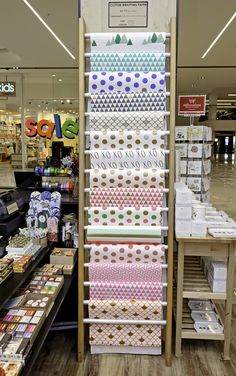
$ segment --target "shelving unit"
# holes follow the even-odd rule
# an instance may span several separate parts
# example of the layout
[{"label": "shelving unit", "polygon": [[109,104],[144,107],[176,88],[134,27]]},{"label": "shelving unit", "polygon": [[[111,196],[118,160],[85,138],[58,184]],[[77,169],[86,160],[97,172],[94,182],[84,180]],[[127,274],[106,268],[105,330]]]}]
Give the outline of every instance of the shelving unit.
[{"label": "shelving unit", "polygon": [[[90,285],[88,281],[88,271],[86,267],[89,260],[89,246],[86,237],[86,232],[88,228],[87,214],[89,186],[89,181],[88,176],[90,167],[89,162],[89,153],[86,149],[85,135],[86,129],[86,116],[89,116],[89,112],[86,113],[86,104],[91,95],[87,93],[86,72],[86,58],[90,58],[91,54],[86,52],[86,48],[87,44],[85,39],[91,37],[86,32],[84,21],[81,17],[79,23],[79,91],[80,135],[80,146],[79,144],[80,155],[79,208],[79,302],[78,311],[79,315],[78,322],[78,357],[80,361],[84,360],[86,348],[88,344],[86,324],[90,324],[96,322],[87,317],[87,303],[88,305],[86,290]],[[169,38],[170,52],[165,55],[171,58],[169,65],[170,69],[169,90],[167,96],[171,99],[167,99],[169,111],[168,112],[169,117],[167,122],[169,134],[168,141],[166,147],[171,151],[166,159],[168,162],[168,178],[166,178],[166,182],[168,189],[168,194],[165,195],[168,208],[168,226],[164,227],[168,230],[168,239],[166,243],[168,249],[167,253],[167,261],[168,267],[166,275],[167,284],[163,284],[164,289],[166,286],[166,317],[162,322],[154,321],[159,325],[165,325],[165,356],[167,365],[171,364],[172,325],[172,297],[173,275],[173,229],[174,189],[174,178],[175,158],[174,154],[175,136],[174,128],[175,126],[175,86],[176,64],[176,22],[174,18],[171,21]],[[125,320],[127,324],[138,323],[138,320]],[[100,323],[104,322],[113,324],[113,320],[101,320]]]},{"label": "shelving unit", "polygon": [[[230,342],[231,328],[232,308],[234,269],[234,256],[236,248],[236,239],[224,238],[215,238],[208,236],[205,238],[177,238],[178,246],[177,256],[175,264],[175,275],[177,284],[176,299],[176,328],[175,351],[177,357],[181,357],[181,347],[182,339],[220,340],[224,342],[223,349],[223,360],[230,360]],[[213,333],[205,334],[196,332],[194,328],[186,301],[191,298],[196,299],[211,299],[216,307],[215,301],[225,303],[225,309],[216,309],[221,322],[224,328],[224,334]],[[222,260],[227,260],[227,285],[225,293],[220,293],[212,292],[200,265],[200,256],[208,256]]]}]

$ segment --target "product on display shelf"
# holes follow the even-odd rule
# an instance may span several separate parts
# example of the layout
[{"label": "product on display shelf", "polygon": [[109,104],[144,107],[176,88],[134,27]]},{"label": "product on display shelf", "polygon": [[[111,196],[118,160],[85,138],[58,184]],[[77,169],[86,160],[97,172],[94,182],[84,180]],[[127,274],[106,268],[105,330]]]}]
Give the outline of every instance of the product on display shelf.
[{"label": "product on display shelf", "polygon": [[72,213],[63,216],[61,221],[62,225],[61,234],[62,232],[62,242],[64,242],[64,246],[67,248],[78,248],[78,221],[76,215],[77,214]]},{"label": "product on display shelf", "polygon": [[64,277],[55,275],[56,276],[39,275],[35,274],[27,287],[25,291],[25,293],[34,293],[46,296],[50,296],[55,300],[64,283]]},{"label": "product on display shelf", "polygon": [[72,265],[72,267],[75,263],[77,258],[77,250],[72,248],[60,248],[56,247],[58,248],[54,248],[50,256],[50,262],[51,264],[66,265]]},{"label": "product on display shelf", "polygon": [[17,362],[7,361],[6,362],[0,361],[0,375],[3,376],[18,376],[20,373],[23,365],[21,362]]},{"label": "product on display shelf", "polygon": [[209,300],[203,300],[193,299],[195,300],[190,300],[188,301],[188,305],[191,311],[191,316],[193,320],[196,332],[201,333],[217,333],[221,334],[224,330],[223,327],[219,321],[219,318],[216,312],[214,304]]},{"label": "product on display shelf", "polygon": [[11,258],[1,258],[0,261],[0,284],[6,280],[13,272],[13,261],[15,261]]}]

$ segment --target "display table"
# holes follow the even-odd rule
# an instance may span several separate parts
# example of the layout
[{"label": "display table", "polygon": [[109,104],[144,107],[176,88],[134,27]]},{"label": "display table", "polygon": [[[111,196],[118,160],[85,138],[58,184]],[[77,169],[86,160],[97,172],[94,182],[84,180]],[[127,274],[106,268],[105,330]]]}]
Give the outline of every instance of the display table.
[{"label": "display table", "polygon": [[[208,235],[206,238],[195,238],[185,237],[176,239],[178,246],[178,254],[177,258],[178,262],[176,266],[177,287],[176,302],[176,331],[175,352],[177,357],[181,357],[181,347],[182,339],[194,339],[221,340],[224,342],[223,351],[223,360],[230,360],[230,343],[231,329],[232,307],[233,290],[234,268],[234,257],[236,245],[236,239],[226,238],[214,238]],[[195,331],[187,305],[184,305],[184,299],[210,299],[225,302],[225,309],[219,309],[217,312],[224,327],[224,331],[222,334],[212,333],[203,334]],[[204,274],[200,264],[199,258],[195,256],[207,256],[227,261],[227,285],[225,293],[217,293],[212,292],[207,282],[207,278]]]}]

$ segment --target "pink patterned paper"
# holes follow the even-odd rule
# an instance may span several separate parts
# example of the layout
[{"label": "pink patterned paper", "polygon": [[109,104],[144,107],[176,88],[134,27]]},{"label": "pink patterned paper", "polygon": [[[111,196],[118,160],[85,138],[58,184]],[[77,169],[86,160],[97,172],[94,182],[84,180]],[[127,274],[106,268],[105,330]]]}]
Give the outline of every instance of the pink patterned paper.
[{"label": "pink patterned paper", "polygon": [[141,244],[92,244],[90,252],[90,262],[101,263],[141,263],[163,263],[165,258],[165,245]]},{"label": "pink patterned paper", "polygon": [[89,263],[89,280],[92,282],[141,282],[152,282],[154,283],[161,282],[162,278],[162,268],[160,264],[155,265],[151,264],[114,264],[108,263],[110,264]]},{"label": "pink patterned paper", "polygon": [[131,207],[136,206],[149,207],[147,206],[156,207],[163,207],[163,190],[156,188],[127,188],[129,187],[121,188],[97,188],[95,187],[90,190],[90,206],[96,206],[94,207],[105,206],[115,207],[118,206]]},{"label": "pink patterned paper", "polygon": [[115,299],[126,300],[134,299],[139,300],[152,300],[150,301],[158,300],[162,300],[163,292],[163,284],[159,282],[160,283],[153,283],[155,282],[150,283],[146,282],[138,283],[116,283],[100,282],[96,282],[90,286],[90,299],[107,300]]}]

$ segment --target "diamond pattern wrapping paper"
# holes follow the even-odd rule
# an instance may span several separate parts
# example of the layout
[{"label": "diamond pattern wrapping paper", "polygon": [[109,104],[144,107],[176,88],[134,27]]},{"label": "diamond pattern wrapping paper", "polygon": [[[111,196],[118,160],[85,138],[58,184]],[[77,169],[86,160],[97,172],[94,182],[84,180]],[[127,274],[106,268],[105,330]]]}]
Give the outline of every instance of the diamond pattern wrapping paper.
[{"label": "diamond pattern wrapping paper", "polygon": [[113,131],[106,130],[102,131],[90,131],[90,148],[95,150],[99,149],[108,150],[114,150],[133,149],[131,150],[140,149],[151,149],[149,148],[163,149],[165,141],[165,136],[163,132],[154,130],[150,131],[139,131],[141,130],[133,131],[126,131],[122,130],[118,131]]},{"label": "diamond pattern wrapping paper", "polygon": [[101,72],[89,72],[89,92],[92,93],[119,92],[129,93],[134,92],[157,92],[161,93],[166,91],[166,87],[165,72],[108,72],[105,71]]},{"label": "diamond pattern wrapping paper", "polygon": [[108,206],[112,207],[121,206],[129,207],[136,206],[149,207],[147,206],[158,207],[163,207],[163,190],[156,188],[103,188],[91,188],[89,198],[91,207],[94,206],[96,207],[103,206],[103,207]]},{"label": "diamond pattern wrapping paper", "polygon": [[107,168],[116,169],[136,169],[134,168],[143,169],[141,168],[148,169],[152,168],[165,169],[165,154],[164,150],[151,149],[147,150],[142,149],[140,150],[131,150],[127,149],[123,150],[98,150],[90,150],[90,164],[92,169],[109,169]]},{"label": "diamond pattern wrapping paper", "polygon": [[96,263],[89,263],[89,280],[92,282],[110,282],[115,283],[119,282],[123,283],[130,282],[141,282],[139,283],[148,282],[155,282],[153,283],[161,282],[162,278],[162,268],[160,264],[128,264]]},{"label": "diamond pattern wrapping paper", "polygon": [[160,169],[125,169],[121,170],[107,169],[92,169],[90,172],[90,187],[123,188],[143,188],[147,187],[152,188],[164,188],[165,182],[165,173]]},{"label": "diamond pattern wrapping paper", "polygon": [[159,263],[163,263],[165,258],[165,249],[164,245],[144,244],[92,244],[90,251],[90,263],[118,263],[122,264],[129,263],[133,263],[137,264],[148,263],[154,264]]},{"label": "diamond pattern wrapping paper", "polygon": [[131,282],[127,283],[121,283],[101,282],[97,282],[90,286],[90,299],[101,300],[134,300],[152,300],[150,301],[162,300],[163,290],[163,284],[161,283],[150,282],[132,283]]},{"label": "diamond pattern wrapping paper", "polygon": [[106,300],[108,301],[100,300],[89,300],[89,317],[93,319],[116,319],[125,320],[123,319],[132,320],[162,320],[162,306],[160,301],[148,301],[126,300]]},{"label": "diamond pattern wrapping paper", "polygon": [[161,226],[162,222],[162,216],[161,214],[162,208],[152,207],[145,207],[147,208],[139,207],[117,208],[109,207],[105,208],[97,207],[91,207],[88,211],[88,224],[92,225],[111,226],[124,226],[128,225],[137,226]]},{"label": "diamond pattern wrapping paper", "polygon": [[166,94],[164,93],[149,92],[135,93],[117,93],[107,92],[109,93],[95,94],[91,94],[91,98],[88,104],[88,111],[97,112],[115,112],[119,111],[123,112],[144,111],[166,111]]},{"label": "diamond pattern wrapping paper", "polygon": [[90,327],[90,336],[89,340],[91,345],[129,346],[150,346],[161,347],[161,327],[157,325],[127,325],[95,324],[91,324]]},{"label": "diamond pattern wrapping paper", "polygon": [[142,112],[137,111],[138,112],[113,112],[101,113],[103,112],[90,113],[89,118],[89,124],[88,128],[93,131],[106,130],[117,131],[124,130],[128,131],[143,130],[166,130],[166,124],[164,112]]},{"label": "diamond pattern wrapping paper", "polygon": [[101,53],[108,52],[106,53],[128,52],[126,53],[135,52],[165,52],[165,46],[166,34],[162,32],[142,32],[136,33],[128,32],[122,33],[91,33],[90,37],[91,52],[94,53]]},{"label": "diamond pattern wrapping paper", "polygon": [[92,53],[90,60],[90,71],[108,71],[112,72],[117,71],[124,71],[122,72],[131,71],[143,72],[146,71],[152,72],[159,71],[165,71],[165,63],[166,61],[164,53]]}]

